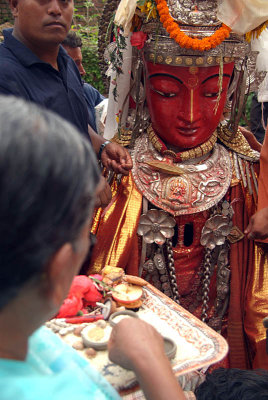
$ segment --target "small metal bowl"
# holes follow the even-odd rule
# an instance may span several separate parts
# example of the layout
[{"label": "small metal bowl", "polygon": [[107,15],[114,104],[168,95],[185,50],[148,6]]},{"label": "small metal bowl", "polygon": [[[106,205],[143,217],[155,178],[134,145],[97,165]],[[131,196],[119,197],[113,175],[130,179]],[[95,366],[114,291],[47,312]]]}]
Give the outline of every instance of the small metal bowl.
[{"label": "small metal bowl", "polygon": [[[91,347],[97,350],[103,350],[107,349],[107,347],[110,335],[109,336],[105,341],[95,341],[91,340],[88,336],[88,332],[95,327],[96,327],[96,323],[92,323],[84,328],[81,332],[81,336],[85,347]],[[111,328],[109,324],[107,324],[107,327],[110,331],[111,333]]]},{"label": "small metal bowl", "polygon": [[118,316],[125,315],[130,317],[139,318],[137,314],[134,312],[130,310],[122,310],[124,311],[119,311],[112,314],[111,315],[108,320],[111,326],[115,326],[118,323],[113,320]]},{"label": "small metal bowl", "polygon": [[176,354],[177,348],[177,346],[175,342],[171,339],[167,337],[163,337],[164,343],[164,350],[166,355],[170,360],[174,358]]}]

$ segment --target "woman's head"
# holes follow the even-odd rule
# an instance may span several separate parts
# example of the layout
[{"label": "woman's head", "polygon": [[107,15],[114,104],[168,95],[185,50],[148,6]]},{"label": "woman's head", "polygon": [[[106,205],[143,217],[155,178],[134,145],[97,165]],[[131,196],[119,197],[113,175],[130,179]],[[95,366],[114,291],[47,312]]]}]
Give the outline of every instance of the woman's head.
[{"label": "woman's head", "polygon": [[233,400],[237,399],[244,400],[264,400],[268,398],[268,371],[264,370],[251,370],[229,369],[219,368],[206,376],[206,380],[197,388],[195,392],[197,400],[208,400],[212,399],[225,400]]},{"label": "woman's head", "polygon": [[89,221],[94,203],[96,187],[99,180],[99,173],[96,160],[90,146],[82,137],[74,127],[53,113],[16,98],[0,96],[0,310],[14,298],[25,284],[46,271],[47,266],[56,253],[65,243],[70,243],[75,252],[79,244],[79,236]]}]

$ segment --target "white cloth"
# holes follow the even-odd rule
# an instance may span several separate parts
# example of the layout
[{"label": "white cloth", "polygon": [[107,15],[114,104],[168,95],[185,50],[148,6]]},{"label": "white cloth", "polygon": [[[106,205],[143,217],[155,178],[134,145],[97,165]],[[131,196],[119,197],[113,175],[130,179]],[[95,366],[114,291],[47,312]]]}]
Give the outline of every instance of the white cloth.
[{"label": "white cloth", "polygon": [[258,102],[268,102],[268,74],[266,74],[266,76],[262,82],[259,87],[258,94]]},{"label": "white cloth", "polygon": [[[121,120],[121,125],[124,127],[128,113],[128,107],[129,103],[127,99],[124,105],[124,102],[129,92],[130,84],[130,75],[132,59],[132,47],[130,43],[130,38],[126,38],[127,47],[123,52],[123,62],[122,69],[123,73],[117,76],[115,71],[113,71],[110,80],[109,99],[108,108],[105,126],[104,133],[103,137],[109,140],[112,139],[118,130],[118,118],[120,113],[123,112]],[[116,100],[114,100],[113,92],[114,88],[114,81],[116,81],[118,95]]]},{"label": "white cloth", "polygon": [[218,19],[224,23],[228,26],[235,32],[239,34],[244,34],[254,29],[263,23],[268,20],[268,0],[218,0]]},{"label": "white cloth", "polygon": [[257,57],[256,64],[256,69],[258,72],[263,71],[268,71],[268,29],[266,28],[257,39],[253,39],[251,42],[251,47],[253,51],[257,51],[259,53]]},{"label": "white cloth", "polygon": [[108,100],[107,98],[105,99],[95,107],[95,114],[97,133],[102,136],[103,136],[104,132],[107,114],[108,106]]},{"label": "white cloth", "polygon": [[114,23],[119,26],[122,26],[124,30],[124,35],[127,36],[129,35],[132,23],[132,19],[134,15],[136,8],[137,4],[137,0],[121,0],[117,9],[116,15],[115,16]]},{"label": "white cloth", "polygon": [[[268,71],[268,29],[265,29],[261,34],[258,39],[253,39],[251,42],[251,46],[253,51],[257,51],[259,53],[257,57],[256,64],[256,71],[259,72],[263,72]],[[258,93],[258,101],[261,102],[268,102],[268,74],[266,74],[266,76],[262,82],[259,86]]]}]

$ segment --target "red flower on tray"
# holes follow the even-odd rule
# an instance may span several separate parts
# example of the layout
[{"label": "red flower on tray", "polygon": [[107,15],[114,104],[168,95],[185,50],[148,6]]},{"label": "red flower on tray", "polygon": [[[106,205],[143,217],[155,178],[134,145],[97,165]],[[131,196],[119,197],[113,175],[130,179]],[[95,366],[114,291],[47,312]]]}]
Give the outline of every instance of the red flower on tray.
[{"label": "red flower on tray", "polygon": [[132,46],[137,47],[137,49],[142,49],[144,46],[145,42],[147,39],[147,34],[141,31],[137,32],[133,32],[133,33],[130,40]]},{"label": "red flower on tray", "polygon": [[[83,310],[84,307],[90,305],[95,306],[97,302],[103,298],[103,294],[99,291],[93,281],[86,276],[82,275],[79,275],[74,277],[73,281],[71,286],[67,297],[64,301],[56,317],[57,318],[63,318],[76,316],[79,311]],[[102,276],[95,274],[97,275],[89,275],[97,279],[102,281]]]}]

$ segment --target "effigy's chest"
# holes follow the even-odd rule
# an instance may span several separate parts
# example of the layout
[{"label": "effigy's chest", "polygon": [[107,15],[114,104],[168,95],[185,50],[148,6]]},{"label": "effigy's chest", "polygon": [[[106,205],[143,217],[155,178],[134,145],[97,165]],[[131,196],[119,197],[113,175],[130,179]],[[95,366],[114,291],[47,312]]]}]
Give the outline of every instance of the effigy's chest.
[{"label": "effigy's chest", "polygon": [[138,189],[151,204],[175,216],[194,214],[207,210],[219,202],[227,191],[230,185],[232,177],[232,163],[228,151],[222,146],[216,144],[212,152],[209,156],[201,157],[195,162],[174,163],[171,158],[160,156],[149,141],[147,136],[143,135],[138,139],[133,156],[133,176]]},{"label": "effigy's chest", "polygon": [[[227,150],[223,146],[216,144],[211,153],[187,163],[175,163],[171,160],[159,155],[144,135],[139,140],[134,153],[133,177],[138,189],[143,195],[143,214],[140,219],[138,234],[142,236],[142,242],[140,272],[159,289],[191,311],[196,313],[205,320],[207,307],[209,299],[208,292],[210,286],[215,287],[215,280],[219,280],[222,272],[227,285],[230,273],[228,258],[229,248],[225,238],[230,234],[233,214],[232,207],[228,200],[233,171],[231,158]],[[216,264],[220,272],[213,277]],[[213,298],[218,297],[215,291]],[[222,263],[217,262],[222,258]]]}]

